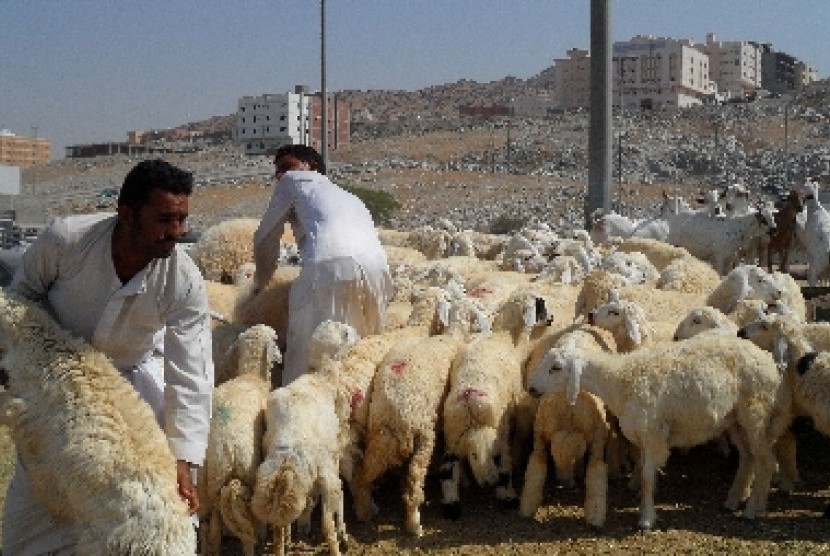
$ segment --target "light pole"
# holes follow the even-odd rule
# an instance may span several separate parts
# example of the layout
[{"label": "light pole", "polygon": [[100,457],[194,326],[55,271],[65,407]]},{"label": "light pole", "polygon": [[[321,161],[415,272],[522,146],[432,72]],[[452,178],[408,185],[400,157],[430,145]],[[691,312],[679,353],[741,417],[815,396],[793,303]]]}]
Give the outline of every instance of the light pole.
[{"label": "light pole", "polygon": [[784,184],[785,190],[789,190],[789,156],[788,133],[789,105],[789,103],[785,104],[784,119]]},{"label": "light pole", "polygon": [[321,0],[320,5],[321,51],[321,104],[322,118],[321,127],[322,143],[321,154],[324,165],[328,171],[329,162],[328,157],[328,106],[326,76],[326,60],[325,31],[325,0]]}]

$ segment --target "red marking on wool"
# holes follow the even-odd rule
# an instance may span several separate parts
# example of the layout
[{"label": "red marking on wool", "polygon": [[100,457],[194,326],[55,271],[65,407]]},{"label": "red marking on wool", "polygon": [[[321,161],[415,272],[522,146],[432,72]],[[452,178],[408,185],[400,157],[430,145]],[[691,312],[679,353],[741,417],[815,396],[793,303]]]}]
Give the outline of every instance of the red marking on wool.
[{"label": "red marking on wool", "polygon": [[390,367],[391,371],[397,375],[401,375],[405,369],[408,364],[404,361],[395,361]]},{"label": "red marking on wool", "polygon": [[474,397],[478,398],[487,396],[486,392],[482,390],[474,388],[468,388],[459,394],[457,399],[459,402],[463,402],[467,403]]},{"label": "red marking on wool", "polygon": [[474,289],[468,294],[470,297],[479,298],[483,297],[486,295],[493,293],[493,289],[486,286],[479,286]]},{"label": "red marking on wool", "polygon": [[352,394],[350,402],[350,418],[353,419],[357,408],[361,406],[365,400],[365,396],[363,391],[360,389],[356,389]]}]

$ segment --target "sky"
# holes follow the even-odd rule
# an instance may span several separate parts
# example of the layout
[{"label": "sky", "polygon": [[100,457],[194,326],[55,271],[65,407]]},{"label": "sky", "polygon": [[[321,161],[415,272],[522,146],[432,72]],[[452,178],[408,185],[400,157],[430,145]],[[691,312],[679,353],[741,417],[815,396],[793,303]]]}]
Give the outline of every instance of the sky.
[{"label": "sky", "polygon": [[[166,128],[235,112],[240,96],[290,92],[299,83],[320,90],[321,21],[319,0],[144,0],[137,2],[110,0],[0,0],[0,126],[16,134],[50,138],[54,158],[63,158],[66,145],[125,140],[129,130]],[[510,75],[526,80],[547,68],[573,48],[587,49],[590,44],[590,0],[329,0],[325,2],[326,87],[329,92],[350,89],[397,89],[410,91],[465,79],[488,83]],[[704,41],[707,33],[714,33],[719,40],[752,40],[771,44],[774,49],[793,55],[817,69],[822,79],[830,74],[830,49],[827,45],[830,0],[610,0],[612,41],[627,40],[638,34]]]}]

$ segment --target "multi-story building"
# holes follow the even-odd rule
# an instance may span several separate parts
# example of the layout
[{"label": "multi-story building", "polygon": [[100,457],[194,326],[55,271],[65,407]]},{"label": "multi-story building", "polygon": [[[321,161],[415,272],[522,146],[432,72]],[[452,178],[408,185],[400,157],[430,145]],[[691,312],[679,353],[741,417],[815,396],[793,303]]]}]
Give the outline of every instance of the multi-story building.
[{"label": "multi-story building", "polygon": [[770,92],[779,94],[801,89],[819,78],[817,71],[806,63],[787,53],[775,51],[770,44],[761,44],[763,73],[762,88]]},{"label": "multi-story building", "polygon": [[671,106],[684,107],[700,104],[714,93],[709,73],[709,57],[696,45],[689,40],[678,40],[669,38],[638,35],[627,41],[615,42],[612,47],[612,61],[613,105],[626,108],[635,107],[648,109]]},{"label": "multi-story building", "polygon": [[6,129],[0,129],[0,164],[23,167],[30,167],[39,164],[48,163],[51,158],[51,142],[46,138],[19,136]]},{"label": "multi-story building", "polygon": [[763,51],[762,45],[752,41],[718,41],[713,33],[708,33],[702,50],[709,56],[710,64],[710,76],[717,86],[718,93],[725,99],[734,98],[746,98],[762,87],[763,69],[762,59]]},{"label": "multi-story building", "polygon": [[567,58],[554,60],[554,88],[561,107],[566,109],[583,108],[590,106],[590,51],[573,48],[567,52]]},{"label": "multi-story building", "polygon": [[[234,140],[244,145],[246,154],[267,154],[286,144],[305,144],[321,150],[322,144],[322,98],[320,94],[309,94],[305,86],[297,86],[294,93],[270,94],[242,97],[238,102],[238,108],[233,133]],[[328,97],[328,148],[334,149],[343,144],[348,143],[350,134],[350,111],[347,103],[339,102],[334,95]]]}]

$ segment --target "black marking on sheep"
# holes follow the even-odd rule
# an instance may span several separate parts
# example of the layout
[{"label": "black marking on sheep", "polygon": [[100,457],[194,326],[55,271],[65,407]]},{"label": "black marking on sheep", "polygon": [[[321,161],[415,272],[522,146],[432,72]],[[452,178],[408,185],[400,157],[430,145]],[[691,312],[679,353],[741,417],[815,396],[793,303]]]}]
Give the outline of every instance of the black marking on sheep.
[{"label": "black marking on sheep", "polygon": [[819,353],[815,352],[812,352],[805,355],[799,359],[796,366],[796,370],[799,375],[804,375],[810,368],[810,367],[817,357]]}]

